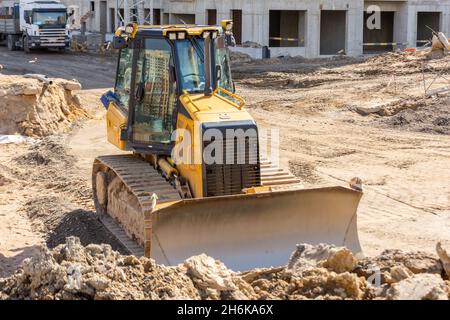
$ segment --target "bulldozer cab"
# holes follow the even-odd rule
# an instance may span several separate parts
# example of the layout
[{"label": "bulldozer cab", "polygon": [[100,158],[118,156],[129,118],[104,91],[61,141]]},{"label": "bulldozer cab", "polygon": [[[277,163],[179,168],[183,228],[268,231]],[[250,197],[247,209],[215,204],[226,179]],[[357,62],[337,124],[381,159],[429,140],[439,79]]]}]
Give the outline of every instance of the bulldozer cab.
[{"label": "bulldozer cab", "polygon": [[150,149],[152,154],[169,154],[173,147],[172,133],[176,128],[177,112],[185,112],[179,98],[183,93],[194,94],[202,93],[209,94],[218,87],[231,91],[235,91],[231,76],[230,63],[225,37],[222,32],[220,27],[183,26],[159,26],[137,27],[130,34],[125,33],[126,41],[123,34],[116,35],[115,46],[120,46],[120,53],[115,88],[115,94],[123,109],[127,112],[128,118],[126,141],[130,148],[144,153]]}]

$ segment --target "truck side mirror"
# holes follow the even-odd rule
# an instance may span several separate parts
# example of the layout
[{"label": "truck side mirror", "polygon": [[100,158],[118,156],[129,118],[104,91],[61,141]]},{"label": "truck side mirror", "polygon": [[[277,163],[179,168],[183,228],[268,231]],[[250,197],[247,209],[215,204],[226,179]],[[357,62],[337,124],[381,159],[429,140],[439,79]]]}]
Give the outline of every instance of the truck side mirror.
[{"label": "truck side mirror", "polygon": [[124,37],[114,36],[113,39],[112,43],[112,47],[115,49],[122,49],[126,47],[127,43],[127,42]]}]

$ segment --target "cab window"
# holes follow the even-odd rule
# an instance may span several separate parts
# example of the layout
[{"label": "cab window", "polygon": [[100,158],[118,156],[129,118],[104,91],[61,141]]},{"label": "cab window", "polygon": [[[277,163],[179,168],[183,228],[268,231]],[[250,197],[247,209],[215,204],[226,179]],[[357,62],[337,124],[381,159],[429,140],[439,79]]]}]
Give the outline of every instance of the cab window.
[{"label": "cab window", "polygon": [[117,75],[118,75],[115,88],[115,93],[122,105],[125,110],[128,110],[128,105],[131,92],[132,67],[133,55],[133,49],[126,48],[121,50],[120,54],[118,70]]},{"label": "cab window", "polygon": [[179,61],[180,77],[180,81],[182,89],[187,91],[190,93],[203,92],[205,88],[204,49],[204,40],[199,38],[195,37],[176,41],[175,45]]},{"label": "cab window", "polygon": [[144,48],[140,50],[138,60],[136,76],[136,101],[133,126],[133,140],[138,143],[146,143],[144,144],[158,143],[167,144],[171,142],[171,136],[173,129],[173,115],[176,99],[176,83],[174,78],[171,74],[174,69],[174,64],[172,52],[172,47],[166,39],[146,39],[144,43]]},{"label": "cab window", "polygon": [[225,44],[225,37],[219,37],[215,40],[216,56],[216,65],[220,65],[221,69],[221,77],[218,82],[218,86],[231,92],[233,91],[233,84],[231,74],[231,66],[228,49]]}]

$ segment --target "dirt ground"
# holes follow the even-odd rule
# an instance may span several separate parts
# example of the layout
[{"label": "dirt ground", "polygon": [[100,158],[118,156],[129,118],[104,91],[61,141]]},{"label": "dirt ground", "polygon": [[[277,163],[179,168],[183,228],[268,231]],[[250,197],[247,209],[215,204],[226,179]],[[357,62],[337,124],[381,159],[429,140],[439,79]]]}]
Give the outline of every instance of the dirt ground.
[{"label": "dirt ground", "polygon": [[33,51],[30,55],[21,51],[17,51],[13,53],[9,52],[6,47],[0,47],[0,64],[4,66],[3,74],[10,75],[33,73],[44,74],[50,77],[64,78],[69,80],[74,78],[81,81],[84,89],[93,89],[104,88],[113,86],[115,80],[114,76],[116,69],[116,61],[109,56],[96,55],[83,53],[78,54],[70,52],[63,54],[57,52],[45,51]]},{"label": "dirt ground", "polygon": [[[287,63],[275,63],[270,65],[244,64],[238,68],[238,91],[248,102],[248,108],[260,126],[280,128],[280,160],[302,179],[307,186],[344,184],[356,175],[363,180],[364,196],[359,207],[358,224],[360,238],[365,254],[370,256],[378,254],[386,247],[433,252],[436,239],[450,241],[450,153],[449,118],[450,98],[444,95],[423,100],[422,62],[426,70],[434,70],[424,74],[427,87],[435,77],[436,69],[448,75],[448,59],[425,61],[408,60],[392,55],[374,57],[365,62],[355,59],[309,62],[287,59]],[[354,110],[359,106],[380,105],[389,105],[395,115],[381,117],[377,114],[363,116]],[[447,80],[439,77],[430,89],[436,89],[450,85]]]},{"label": "dirt ground", "polygon": [[[236,91],[246,99],[248,109],[262,128],[279,128],[281,164],[300,177],[307,187],[344,184],[356,175],[363,180],[364,195],[358,213],[358,230],[364,252],[368,257],[379,254],[385,249],[421,250],[434,255],[436,240],[450,241],[450,129],[449,108],[450,96],[442,95],[423,99],[423,68],[427,85],[432,82],[436,71],[448,75],[448,58],[429,62],[391,55],[367,59],[350,59],[308,60],[289,58],[258,62],[243,62],[235,64]],[[79,54],[67,54],[63,65],[57,53],[37,53],[37,63],[28,63],[30,56],[20,53],[9,54],[4,48],[0,48],[0,63],[4,65],[4,73],[46,73],[50,76],[77,78],[86,89],[79,93],[82,103],[97,111],[94,119],[75,124],[70,133],[48,138],[38,145],[0,145],[0,277],[11,274],[24,258],[36,254],[36,246],[44,242],[51,247],[64,242],[64,236],[74,235],[80,237],[82,244],[107,242],[120,251],[120,247],[90,216],[93,210],[90,195],[90,170],[95,155],[119,152],[106,142],[104,114],[98,100],[100,94],[113,85],[114,62],[111,58],[90,56]],[[361,107],[382,106],[377,114],[361,115],[357,110]],[[436,89],[448,84],[444,78],[438,78],[430,89]]]}]

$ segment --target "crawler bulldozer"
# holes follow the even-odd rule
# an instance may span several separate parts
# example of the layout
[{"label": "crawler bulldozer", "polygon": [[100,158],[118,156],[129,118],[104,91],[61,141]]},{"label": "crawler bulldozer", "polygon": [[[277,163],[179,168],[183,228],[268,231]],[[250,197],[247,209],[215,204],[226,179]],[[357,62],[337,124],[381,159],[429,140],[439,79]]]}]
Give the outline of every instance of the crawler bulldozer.
[{"label": "crawler bulldozer", "polygon": [[263,155],[257,124],[245,108],[245,101],[236,94],[230,68],[229,46],[232,42],[232,21],[224,21],[218,26],[182,25],[151,26],[130,24],[118,29],[113,40],[113,47],[120,50],[114,90],[104,94],[101,99],[106,109],[107,140],[125,153],[101,156],[95,158],[92,175],[94,199],[98,217],[131,254],[144,255],[166,265],[176,265],[191,256],[204,253],[222,261],[233,270],[285,265],[297,243],[327,243],[347,247],[357,254],[361,252],[357,231],[357,208],[363,192],[355,188],[340,186],[306,189],[294,175],[280,168]]}]

